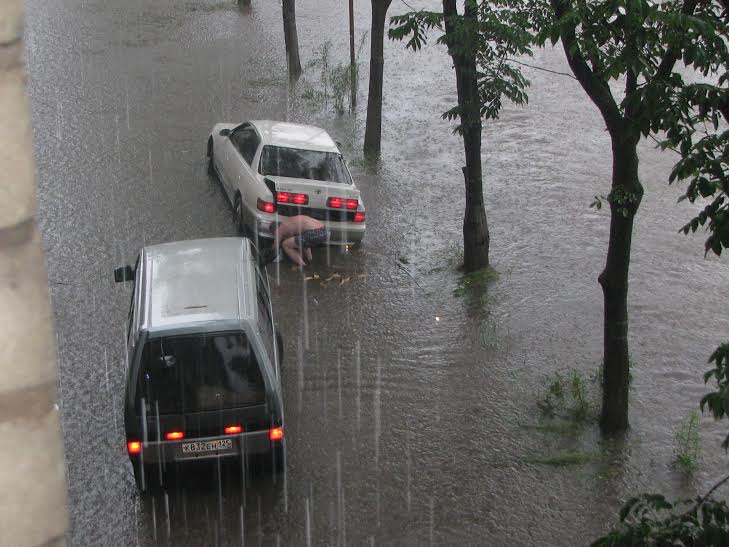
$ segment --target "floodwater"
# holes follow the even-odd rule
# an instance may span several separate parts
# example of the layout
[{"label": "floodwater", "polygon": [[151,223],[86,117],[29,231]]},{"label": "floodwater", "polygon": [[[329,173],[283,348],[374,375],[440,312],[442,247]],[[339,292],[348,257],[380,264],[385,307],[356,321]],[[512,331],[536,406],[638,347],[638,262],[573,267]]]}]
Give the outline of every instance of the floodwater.
[{"label": "floodwater", "polygon": [[[462,275],[457,271],[463,202],[461,141],[439,115],[455,103],[454,79],[446,52],[433,44],[414,54],[398,43],[386,43],[383,155],[379,166],[361,160],[365,97],[354,115],[338,116],[306,89],[321,88],[318,68],[309,66],[297,86],[287,86],[279,3],[253,0],[253,10],[242,10],[231,0],[61,0],[51,3],[28,0],[26,36],[40,192],[40,220],[45,240],[58,336],[61,406],[71,518],[68,539],[72,545],[125,545],[520,544],[545,545],[584,544],[607,529],[625,498],[647,489],[685,497],[705,490],[728,462],[719,444],[727,425],[701,421],[702,461],[691,479],[673,467],[675,431],[706,390],[701,380],[709,353],[729,333],[729,321],[716,301],[728,289],[727,264],[702,255],[702,238],[676,234],[691,212],[665,180],[673,159],[646,143],[641,149],[641,175],[647,191],[636,223],[631,274],[632,428],[624,442],[602,442],[593,423],[568,434],[539,430],[538,396],[553,372],[575,367],[589,378],[601,363],[602,297],[597,278],[605,257],[609,213],[588,208],[595,195],[608,193],[610,146],[595,109],[571,78],[526,68],[533,85],[528,108],[505,107],[501,119],[484,126],[483,157],[493,263],[500,276],[486,287],[458,290]],[[219,186],[206,175],[204,153],[206,134],[215,122],[271,117],[320,124],[342,143],[368,208],[366,243],[344,255],[319,251],[308,282],[286,264],[271,268],[275,312],[286,340],[283,382],[287,421],[288,473],[275,481],[248,478],[230,469],[200,468],[174,479],[166,493],[141,503],[136,493],[123,436],[124,332],[130,287],[113,284],[112,268],[132,261],[142,245],[180,239],[235,235],[230,209]],[[316,59],[315,49],[331,39],[331,62],[347,62],[346,1],[300,0],[296,3],[303,64]],[[531,64],[566,72],[561,51],[538,51]],[[587,455],[584,463],[559,468],[539,461],[571,451]],[[369,2],[357,1],[357,40],[369,22]],[[415,7],[439,7],[438,1],[411,1]],[[366,46],[360,90],[366,91]],[[396,0],[390,14],[408,10]]]}]

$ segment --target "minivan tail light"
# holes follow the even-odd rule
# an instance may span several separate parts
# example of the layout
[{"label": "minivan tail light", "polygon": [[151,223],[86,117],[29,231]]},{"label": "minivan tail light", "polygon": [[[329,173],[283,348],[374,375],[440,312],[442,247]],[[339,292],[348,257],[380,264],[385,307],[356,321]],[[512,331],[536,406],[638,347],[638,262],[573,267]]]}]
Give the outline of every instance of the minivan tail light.
[{"label": "minivan tail light", "polygon": [[224,428],[224,433],[229,435],[238,434],[242,432],[242,426],[238,425],[232,425],[234,426],[229,426]]},{"label": "minivan tail light", "polygon": [[353,220],[354,222],[361,223],[365,221],[365,212],[356,212]]},{"label": "minivan tail light", "polygon": [[168,440],[179,440],[184,438],[184,433],[180,431],[174,431],[172,432],[168,432],[164,437]]},{"label": "minivan tail light", "polygon": [[275,204],[271,202],[264,201],[258,197],[257,202],[257,209],[264,212],[269,213],[274,213],[275,211]]},{"label": "minivan tail light", "polygon": [[269,437],[270,441],[278,441],[282,439],[284,435],[282,427],[274,427],[276,428],[271,428],[269,431]]},{"label": "minivan tail light", "polygon": [[346,209],[351,210],[356,210],[358,207],[358,200],[356,199],[347,199],[346,202]]},{"label": "minivan tail light", "polygon": [[133,455],[138,454],[141,452],[142,444],[140,441],[129,441],[127,444],[128,452]]},{"label": "minivan tail light", "polygon": [[287,203],[297,205],[305,205],[309,203],[309,198],[307,194],[300,193],[282,192],[277,192],[276,199],[277,203]]}]

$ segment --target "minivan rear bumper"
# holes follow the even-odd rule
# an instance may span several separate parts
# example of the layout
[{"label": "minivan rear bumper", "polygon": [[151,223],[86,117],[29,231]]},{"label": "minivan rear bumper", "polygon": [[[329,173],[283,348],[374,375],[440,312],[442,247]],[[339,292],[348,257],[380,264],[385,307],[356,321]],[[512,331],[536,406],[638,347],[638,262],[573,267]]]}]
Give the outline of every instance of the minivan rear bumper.
[{"label": "minivan rear bumper", "polygon": [[[178,441],[158,441],[142,443],[141,453],[130,456],[133,460],[145,463],[170,462],[184,462],[227,458],[250,454],[267,454],[275,447],[282,444],[282,441],[271,441],[267,430],[231,435],[185,439]],[[213,443],[220,444],[221,440],[226,448],[212,449],[206,449],[191,451],[191,445],[196,448],[205,443]]]}]

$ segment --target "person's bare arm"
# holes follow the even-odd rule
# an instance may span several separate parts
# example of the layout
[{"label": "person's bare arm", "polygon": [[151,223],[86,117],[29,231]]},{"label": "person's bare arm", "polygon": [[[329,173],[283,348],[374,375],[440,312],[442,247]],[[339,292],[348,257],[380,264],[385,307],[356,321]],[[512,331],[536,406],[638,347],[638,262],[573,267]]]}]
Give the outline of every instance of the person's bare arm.
[{"label": "person's bare arm", "polygon": [[279,249],[281,241],[280,238],[280,227],[275,230],[273,249],[277,251]]},{"label": "person's bare arm", "polygon": [[291,236],[287,233],[289,232],[285,222],[280,224],[276,230],[274,240],[274,249],[278,250],[284,240]]}]

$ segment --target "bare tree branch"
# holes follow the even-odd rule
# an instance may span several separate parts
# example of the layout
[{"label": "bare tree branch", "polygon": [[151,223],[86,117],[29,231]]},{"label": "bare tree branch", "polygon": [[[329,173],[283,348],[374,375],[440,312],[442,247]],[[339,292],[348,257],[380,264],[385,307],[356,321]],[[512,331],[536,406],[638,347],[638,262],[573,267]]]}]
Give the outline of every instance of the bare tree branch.
[{"label": "bare tree branch", "polygon": [[574,80],[578,79],[572,74],[567,73],[553,70],[540,67],[523,62],[512,59],[504,59],[504,62],[508,62],[528,67],[533,69],[542,71],[554,74],[568,77]]},{"label": "bare tree branch", "polygon": [[728,475],[714,485],[704,496],[700,497],[697,503],[696,507],[697,507],[706,501],[716,490],[729,481],[729,475]]}]

